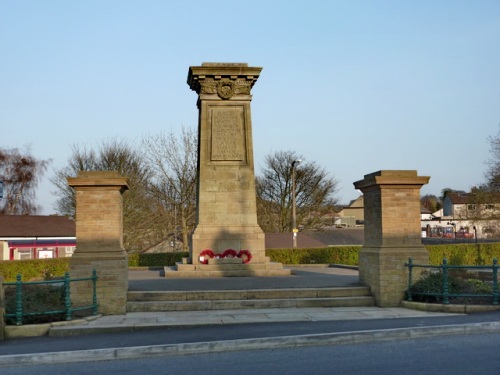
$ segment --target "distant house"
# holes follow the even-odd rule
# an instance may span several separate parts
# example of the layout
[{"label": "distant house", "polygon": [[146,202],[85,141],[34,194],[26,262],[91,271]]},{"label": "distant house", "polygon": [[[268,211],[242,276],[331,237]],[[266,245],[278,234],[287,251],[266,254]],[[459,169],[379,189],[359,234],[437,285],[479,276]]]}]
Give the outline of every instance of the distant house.
[{"label": "distant house", "polygon": [[448,193],[443,202],[443,207],[440,211],[433,213],[431,220],[422,221],[422,227],[425,228],[428,237],[461,238],[470,238],[485,239],[498,238],[500,235],[500,194],[482,194],[474,193]]},{"label": "distant house", "polygon": [[364,199],[362,194],[357,199],[353,200],[347,205],[342,207],[342,209],[338,212],[337,217],[334,223],[337,227],[353,227],[357,225],[362,225],[364,222]]},{"label": "distant house", "polygon": [[443,202],[443,215],[454,219],[461,220],[465,219],[474,220],[480,219],[483,220],[499,218],[500,212],[500,194],[485,194],[482,196],[476,193],[448,193]]},{"label": "distant house", "polygon": [[42,216],[20,215],[0,215],[0,260],[13,260],[47,258],[67,257],[72,255],[75,249],[76,243],[76,226],[74,221],[62,216]]},{"label": "distant house", "polygon": [[433,216],[432,212],[428,209],[424,207],[421,207],[421,220],[430,220],[434,217]]}]

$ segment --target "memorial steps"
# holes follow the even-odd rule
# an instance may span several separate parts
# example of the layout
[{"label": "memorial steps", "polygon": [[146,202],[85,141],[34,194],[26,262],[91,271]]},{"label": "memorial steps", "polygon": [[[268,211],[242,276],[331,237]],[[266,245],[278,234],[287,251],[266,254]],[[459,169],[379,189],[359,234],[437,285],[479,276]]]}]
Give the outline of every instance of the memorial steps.
[{"label": "memorial steps", "polygon": [[266,263],[243,263],[242,259],[238,258],[209,259],[207,264],[189,264],[182,262],[178,262],[175,267],[164,267],[165,277],[184,278],[225,277],[232,277],[271,276],[289,276],[292,272],[288,269],[284,269],[282,263],[272,262],[266,257]]},{"label": "memorial steps", "polygon": [[152,312],[175,311],[229,310],[252,309],[291,308],[330,307],[360,307],[375,306],[375,301],[368,287],[357,286],[355,287],[307,288],[292,288],[237,290],[201,290],[179,291],[135,291],[127,293],[127,312]]}]

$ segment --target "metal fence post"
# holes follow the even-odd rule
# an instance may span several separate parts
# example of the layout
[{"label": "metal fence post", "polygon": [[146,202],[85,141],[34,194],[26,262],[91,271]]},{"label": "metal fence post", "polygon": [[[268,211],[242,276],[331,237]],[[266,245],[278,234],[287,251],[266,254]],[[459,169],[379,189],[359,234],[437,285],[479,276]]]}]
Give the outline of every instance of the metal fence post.
[{"label": "metal fence post", "polygon": [[70,294],[70,277],[68,272],[66,272],[64,276],[64,280],[65,300],[65,310],[66,320],[68,321],[72,319],[71,301]]},{"label": "metal fence post", "polygon": [[408,288],[407,295],[408,301],[412,301],[412,275],[413,263],[413,259],[414,258],[410,257],[407,264],[409,271]]},{"label": "metal fence post", "polygon": [[499,298],[498,279],[498,262],[497,258],[494,258],[493,261],[493,305],[498,305],[499,303]]},{"label": "metal fence post", "polygon": [[3,276],[4,275],[0,274],[0,342],[4,340],[5,339],[4,335],[5,323],[5,318],[4,316],[6,312],[5,299],[5,292],[3,282]]},{"label": "metal fence post", "polygon": [[448,287],[448,271],[447,260],[448,259],[444,258],[442,263],[443,277],[443,304],[449,304],[449,299],[448,292],[449,294]]},{"label": "metal fence post", "polygon": [[22,325],[23,321],[23,314],[22,293],[22,276],[21,274],[17,274],[16,279],[16,325]]},{"label": "metal fence post", "polygon": [[97,282],[97,272],[95,268],[94,268],[92,273],[93,291],[93,298],[92,302],[93,310],[93,315],[97,315],[97,292],[96,288]]}]

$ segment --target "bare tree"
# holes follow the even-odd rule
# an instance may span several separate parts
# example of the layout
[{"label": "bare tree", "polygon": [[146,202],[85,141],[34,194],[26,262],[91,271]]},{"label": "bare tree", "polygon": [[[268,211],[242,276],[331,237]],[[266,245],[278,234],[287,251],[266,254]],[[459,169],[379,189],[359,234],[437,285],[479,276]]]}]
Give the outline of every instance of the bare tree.
[{"label": "bare tree", "polygon": [[51,181],[57,188],[55,193],[60,197],[56,203],[56,208],[58,212],[69,217],[75,217],[75,197],[73,189],[68,186],[67,177],[76,177],[80,171],[117,171],[122,175],[128,178],[129,189],[124,195],[124,246],[129,251],[139,251],[156,244],[166,238],[166,232],[159,219],[163,214],[163,209],[149,194],[147,188],[152,174],[142,155],[129,142],[114,139],[102,142],[96,149],[89,149],[74,145],[67,166],[57,171]]},{"label": "bare tree", "polygon": [[[194,228],[196,206],[197,138],[194,131],[183,127],[179,138],[172,132],[165,134],[144,137],[142,143],[145,156],[154,174],[149,186],[149,192],[165,209],[165,214],[169,215],[174,239],[176,242],[177,227],[180,227],[184,250],[188,249],[188,237]],[[169,218],[165,218],[164,223],[168,222]]]},{"label": "bare tree", "polygon": [[432,213],[436,212],[437,211],[442,208],[442,203],[438,197],[434,195],[430,194],[423,195],[420,199],[421,206],[426,208]]},{"label": "bare tree", "polygon": [[314,228],[323,226],[325,218],[334,212],[334,207],[337,203],[336,195],[338,182],[327,173],[325,169],[320,167],[314,162],[308,162],[292,151],[280,151],[266,156],[265,165],[261,176],[256,177],[257,203],[258,219],[260,227],[266,232],[287,232],[292,230],[292,163],[297,160],[302,160],[296,168],[296,195],[297,223],[299,228],[306,229]]},{"label": "bare tree", "polygon": [[480,189],[492,192],[500,192],[500,128],[495,136],[489,136],[488,140],[490,147],[490,151],[491,157],[485,162],[488,167],[484,175],[486,182]]},{"label": "bare tree", "polygon": [[6,149],[0,148],[0,179],[3,183],[4,196],[0,203],[0,214],[11,215],[24,215],[35,214],[38,208],[35,201],[36,195],[36,189],[41,178],[46,170],[50,160],[40,160],[33,157],[28,149],[21,151],[17,148],[11,149]]}]

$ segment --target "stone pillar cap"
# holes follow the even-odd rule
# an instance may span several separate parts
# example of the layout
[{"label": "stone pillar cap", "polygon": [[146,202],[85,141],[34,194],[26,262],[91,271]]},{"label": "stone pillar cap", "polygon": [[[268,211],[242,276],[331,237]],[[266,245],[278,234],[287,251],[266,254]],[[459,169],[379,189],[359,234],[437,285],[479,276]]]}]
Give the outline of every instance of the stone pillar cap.
[{"label": "stone pillar cap", "polygon": [[414,185],[421,186],[428,183],[431,177],[426,176],[418,176],[416,170],[382,170],[365,175],[363,180],[361,180],[354,182],[355,189],[362,190],[375,185]]},{"label": "stone pillar cap", "polygon": [[123,190],[127,190],[129,187],[127,178],[122,176],[116,171],[80,171],[77,178],[67,178],[69,186],[74,187],[81,187],[88,186],[86,187],[109,186],[120,186]]}]

